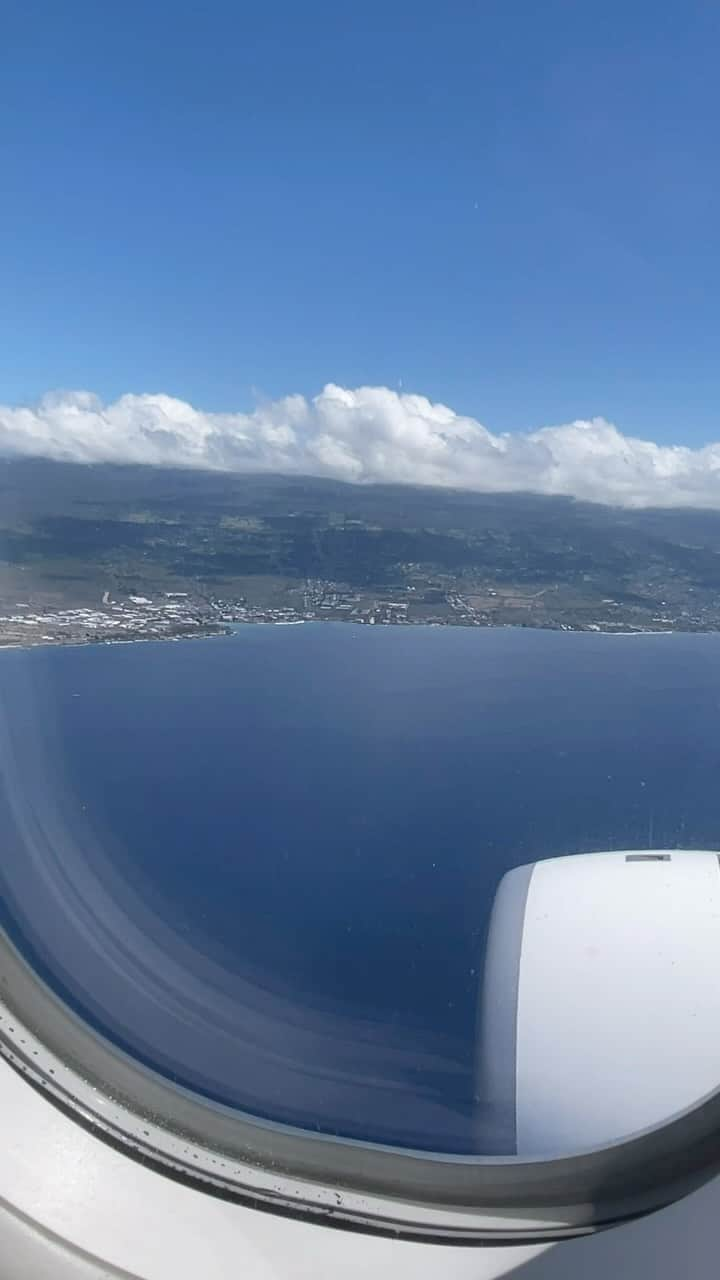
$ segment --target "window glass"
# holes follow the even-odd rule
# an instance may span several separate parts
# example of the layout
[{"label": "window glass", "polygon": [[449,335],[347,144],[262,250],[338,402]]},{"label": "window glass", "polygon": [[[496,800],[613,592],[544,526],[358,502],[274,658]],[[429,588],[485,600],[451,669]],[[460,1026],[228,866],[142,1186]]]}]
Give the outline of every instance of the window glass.
[{"label": "window glass", "polygon": [[[720,500],[713,326],[717,185],[709,158],[717,112],[717,19],[706,7],[532,4],[237,6],[11,7],[7,25],[7,172],[1,254],[8,285],[0,341],[16,355],[0,408],[0,919],[6,938],[72,1016],[148,1071],[212,1103],[308,1133],[458,1156],[571,1154],[662,1123],[715,1088],[716,950],[720,672]],[[657,1089],[621,1087],[626,1069],[641,1079],[657,1061]],[[608,1100],[589,1117],[582,1098],[595,1089]]]}]

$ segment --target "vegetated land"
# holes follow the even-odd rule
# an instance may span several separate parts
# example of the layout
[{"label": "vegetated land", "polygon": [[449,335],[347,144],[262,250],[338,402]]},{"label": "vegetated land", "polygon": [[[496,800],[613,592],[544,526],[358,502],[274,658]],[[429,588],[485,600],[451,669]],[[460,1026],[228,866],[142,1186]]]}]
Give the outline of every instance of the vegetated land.
[{"label": "vegetated land", "polygon": [[503,625],[597,631],[720,630],[720,513],[694,510],[627,510],[527,494],[487,494],[389,485],[357,486],[319,479],[237,475],[112,465],[86,466],[25,459],[0,461],[0,645],[211,634],[236,621],[290,621],[321,618],[369,623]]}]

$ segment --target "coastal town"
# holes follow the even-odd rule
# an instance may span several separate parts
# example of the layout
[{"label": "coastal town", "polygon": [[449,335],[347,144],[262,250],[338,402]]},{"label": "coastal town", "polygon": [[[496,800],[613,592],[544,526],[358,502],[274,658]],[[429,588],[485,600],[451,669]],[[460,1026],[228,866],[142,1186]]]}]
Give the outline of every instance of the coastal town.
[{"label": "coastal town", "polygon": [[553,603],[548,591],[536,592],[490,588],[465,593],[438,584],[419,591],[414,585],[389,593],[361,591],[336,582],[314,579],[281,592],[273,601],[253,602],[246,596],[234,599],[196,591],[165,591],[156,595],[119,595],[106,588],[97,604],[57,605],[47,601],[0,601],[0,647],[33,647],[39,645],[106,643],[176,639],[227,634],[235,625],[260,623],[282,625],[324,621],[347,622],[364,625],[509,626],[602,633],[662,632],[678,630],[720,630],[720,610],[715,617],[700,605],[694,612],[667,607],[654,612],[630,611],[608,597],[600,610],[569,606],[567,601]]}]

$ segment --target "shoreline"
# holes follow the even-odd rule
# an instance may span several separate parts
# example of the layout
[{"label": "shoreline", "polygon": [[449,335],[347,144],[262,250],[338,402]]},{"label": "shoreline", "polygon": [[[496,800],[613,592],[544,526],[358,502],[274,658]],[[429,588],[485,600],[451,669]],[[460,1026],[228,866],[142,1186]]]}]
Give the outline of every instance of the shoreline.
[{"label": "shoreline", "polygon": [[191,633],[179,635],[156,636],[150,635],[139,635],[127,638],[97,639],[44,640],[37,643],[25,644],[14,642],[4,643],[0,638],[0,653],[7,651],[18,651],[27,652],[35,650],[64,649],[111,647],[148,643],[173,643],[188,640],[227,638],[233,634],[232,628],[220,631]]},{"label": "shoreline", "polygon": [[[244,619],[223,625],[222,629],[205,632],[201,630],[174,635],[138,635],[123,637],[43,640],[36,643],[4,642],[0,638],[0,651],[22,651],[89,647],[93,648],[153,643],[177,643],[188,640],[209,640],[232,637],[241,627],[268,627],[348,625],[365,627],[369,625],[356,619],[300,618],[296,619]],[[381,629],[401,627],[405,630],[412,629],[495,631],[506,630],[594,637],[701,636],[720,635],[720,629],[673,630],[669,629],[606,630],[591,628],[573,628],[565,626],[520,626],[513,624],[470,625],[450,622],[415,622],[411,623],[381,623],[376,625]]]}]

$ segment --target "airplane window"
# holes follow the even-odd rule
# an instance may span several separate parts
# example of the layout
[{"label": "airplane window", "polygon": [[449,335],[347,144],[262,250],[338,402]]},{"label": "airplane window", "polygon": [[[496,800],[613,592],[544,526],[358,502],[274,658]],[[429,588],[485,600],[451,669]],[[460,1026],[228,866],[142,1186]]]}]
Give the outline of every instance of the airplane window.
[{"label": "airplane window", "polygon": [[[18,365],[0,404],[0,905],[3,1051],[24,1059],[9,1015],[78,1075],[121,1095],[180,1131],[205,1114],[213,1152],[237,1121],[337,1147],[472,1161],[574,1158],[658,1129],[720,1088],[716,924],[719,912],[720,513],[711,308],[716,190],[701,150],[711,145],[713,17],[698,8],[662,28],[619,12],[612,42],[598,16],[524,5],[520,27],[503,5],[401,5],[403,22],[372,0],[360,15],[325,6],[213,6],[215,23],[184,7],[169,17],[113,15],[106,30],[85,4],[81,32],[47,5],[44,38],[19,10],[10,17],[13,183],[2,215],[27,248],[27,262],[7,265],[28,317]],[[666,140],[679,111],[680,141]]]}]

